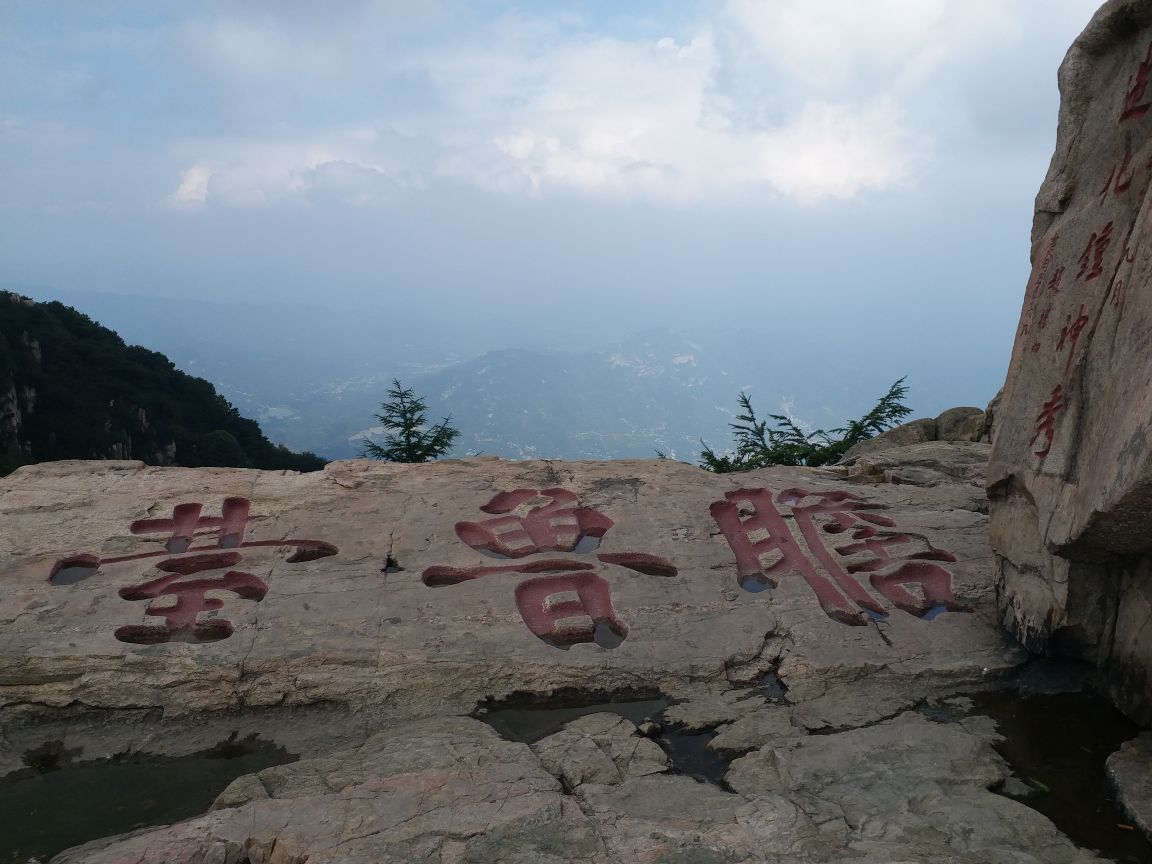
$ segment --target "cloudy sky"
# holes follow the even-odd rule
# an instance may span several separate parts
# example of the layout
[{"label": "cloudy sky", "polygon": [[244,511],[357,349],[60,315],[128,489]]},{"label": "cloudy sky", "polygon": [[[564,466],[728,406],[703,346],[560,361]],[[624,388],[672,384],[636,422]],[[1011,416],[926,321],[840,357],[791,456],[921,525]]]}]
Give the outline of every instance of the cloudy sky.
[{"label": "cloudy sky", "polygon": [[864,363],[924,368],[920,387],[932,388],[931,368],[969,368],[972,386],[952,403],[990,397],[1002,378],[1026,276],[1031,205],[1055,142],[1058,62],[1097,7],[1095,0],[673,0],[499,3],[492,0],[261,0],[189,3],[182,0],[0,0],[0,282],[65,290],[309,304],[433,310],[457,322],[501,321],[493,336],[569,320],[580,333],[738,321],[743,325],[810,333],[814,363],[827,340],[854,346]]}]

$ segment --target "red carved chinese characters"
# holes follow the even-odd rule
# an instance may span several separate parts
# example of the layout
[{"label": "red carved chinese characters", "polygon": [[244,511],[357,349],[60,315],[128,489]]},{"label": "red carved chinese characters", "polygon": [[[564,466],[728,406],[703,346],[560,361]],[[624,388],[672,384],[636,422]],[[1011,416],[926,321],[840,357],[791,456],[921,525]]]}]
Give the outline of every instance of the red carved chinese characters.
[{"label": "red carved chinese characters", "polygon": [[[435,566],[425,569],[421,579],[428,587],[444,587],[497,574],[543,574],[519,583],[515,593],[515,603],[529,631],[546,643],[564,649],[579,643],[595,643],[605,648],[617,648],[628,636],[628,627],[613,608],[610,584],[595,572],[597,566],[590,561],[552,558],[523,563],[464,567]],[[614,523],[608,516],[592,508],[578,506],[577,496],[566,489],[556,488],[543,490],[523,489],[499,493],[480,509],[497,517],[479,522],[461,521],[454,526],[458,537],[469,547],[493,558],[519,559],[547,552],[592,554]],[[635,552],[597,553],[600,563],[622,566],[647,575],[675,576],[677,567],[659,556]]]},{"label": "red carved chinese characters", "polygon": [[182,553],[188,550],[197,534],[215,534],[217,538],[216,546],[223,548],[235,548],[243,542],[250,515],[250,504],[247,499],[232,497],[224,500],[220,517],[201,517],[202,505],[195,503],[174,506],[171,518],[138,520],[131,525],[131,533],[139,535],[162,533],[170,534],[164,546],[169,553]]},{"label": "red carved chinese characters", "polygon": [[1054,440],[1056,416],[1064,406],[1062,385],[1056,385],[1051,394],[1049,400],[1045,402],[1037,418],[1034,434],[1028,445],[1033,447],[1040,438],[1044,438],[1039,448],[1032,452],[1043,461],[1050,452]]},{"label": "red carved chinese characters", "polygon": [[[207,597],[208,591],[228,591],[242,598],[259,602],[269,590],[264,582],[252,574],[229,569],[243,557],[233,552],[199,554],[162,561],[157,566],[166,575],[120,590],[122,599],[133,601],[175,597],[172,603],[151,603],[146,609],[146,616],[164,618],[164,625],[126,625],[117,629],[114,636],[121,641],[142,644],[150,644],[173,641],[211,642],[226,638],[234,632],[232,622],[217,618],[200,618],[201,613],[214,612],[224,605],[223,599]],[[228,570],[221,576],[186,579],[181,577],[217,570]]]},{"label": "red carved chinese characters", "polygon": [[1067,343],[1069,349],[1069,354],[1065,367],[1065,374],[1067,374],[1075,357],[1077,343],[1081,333],[1089,321],[1085,305],[1081,303],[1077,317],[1074,321],[1069,313],[1066,323],[1062,328],[1057,346],[1057,353],[1061,353]]},{"label": "red carved chinese characters", "polygon": [[1110,244],[1113,227],[1113,223],[1109,222],[1101,232],[1092,234],[1084,251],[1078,260],[1080,267],[1077,274],[1077,278],[1083,278],[1088,282],[1103,274],[1103,259]]},{"label": "red carved chinese characters", "polygon": [[[1030,322],[1034,318],[1041,291],[1045,284],[1049,268],[1051,265],[1058,239],[1058,235],[1054,235],[1049,242],[1042,259],[1036,269],[1034,278],[1030,281],[1026,291],[1027,300],[1026,311],[1022,316],[1017,338],[1027,334],[1030,329]],[[1055,279],[1062,273],[1063,268],[1057,272]]]},{"label": "red carved chinese characters", "polygon": [[[518,584],[515,591],[516,604],[526,625],[533,634],[548,644],[564,648],[580,642],[594,642],[602,647],[613,648],[622,643],[629,630],[617,614],[612,603],[610,585],[594,572],[583,571],[568,574],[534,578]],[[576,594],[576,599],[557,599],[566,594]],[[567,622],[589,620],[591,627],[582,623]]]},{"label": "red carved chinese characters", "polygon": [[1124,280],[1118,279],[1114,284],[1111,293],[1110,300],[1112,307],[1118,307],[1122,302],[1124,291]]},{"label": "red carved chinese characters", "polygon": [[573,552],[582,541],[595,546],[613,524],[611,520],[594,509],[576,506],[578,498],[568,490],[560,489],[536,490],[522,489],[498,494],[482,508],[483,513],[508,514],[525,503],[542,496],[551,499],[549,503],[530,508],[525,516],[504,515],[478,523],[462,522],[456,525],[457,536],[473,549],[510,558],[517,558],[545,551]]},{"label": "red carved chinese characters", "polygon": [[[950,573],[934,561],[956,561],[952,553],[934,547],[900,556],[892,555],[893,548],[912,543],[913,538],[894,529],[894,521],[878,512],[884,505],[872,504],[851,493],[836,491],[814,493],[799,489],[787,489],[775,496],[769,489],[741,489],[725,494],[725,500],[712,503],[710,510],[736,557],[739,584],[746,590],[756,592],[777,587],[779,577],[797,573],[808,583],[825,613],[842,624],[859,625],[886,617],[886,609],[853,574],[868,573],[872,588],[898,608],[922,618],[931,618],[943,611],[967,611],[967,607],[953,596]],[[777,505],[787,506],[805,546],[799,545]],[[855,541],[829,550],[824,535],[846,534]],[[919,597],[908,589],[918,585]]]},{"label": "red carved chinese characters", "polygon": [[[138,644],[152,644],[172,641],[211,642],[227,638],[235,631],[232,622],[214,616],[224,605],[223,599],[208,596],[209,592],[229,592],[241,598],[258,602],[267,594],[268,585],[255,575],[234,568],[244,558],[238,549],[260,547],[287,547],[294,550],[287,562],[296,563],[336,554],[336,547],[322,541],[283,539],[260,541],[245,541],[251,504],[246,498],[234,497],[224,499],[220,516],[204,517],[201,503],[177,504],[169,518],[136,520],[129,528],[135,535],[166,534],[162,550],[102,558],[89,554],[73,555],[57,563],[49,579],[55,585],[71,584],[94,575],[103,566],[153,558],[163,558],[154,565],[161,575],[119,590],[119,596],[128,601],[150,600],[144,615],[163,622],[121,626],[113,634],[120,641]],[[208,541],[195,546],[197,539]]]},{"label": "red carved chinese characters", "polygon": [[1146,56],[1140,63],[1135,74],[1129,77],[1121,111],[1120,122],[1126,121],[1130,119],[1142,117],[1147,113],[1152,102],[1145,98],[1150,76],[1152,72],[1152,43],[1150,43]]},{"label": "red carved chinese characters", "polygon": [[1129,189],[1134,179],[1134,172],[1130,170],[1132,159],[1132,153],[1128,149],[1118,169],[1114,164],[1111,169],[1109,175],[1099,193],[1101,205],[1106,202],[1110,194],[1114,197],[1121,195]]}]

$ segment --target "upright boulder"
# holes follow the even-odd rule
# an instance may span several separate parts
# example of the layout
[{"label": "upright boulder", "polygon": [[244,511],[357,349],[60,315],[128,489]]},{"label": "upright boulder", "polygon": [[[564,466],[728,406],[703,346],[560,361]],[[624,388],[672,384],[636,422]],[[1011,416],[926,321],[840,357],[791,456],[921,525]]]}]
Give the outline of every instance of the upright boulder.
[{"label": "upright boulder", "polygon": [[998,407],[989,475],[992,545],[998,557],[998,596],[1003,621],[1031,650],[1082,657],[1102,668],[1117,704],[1139,722],[1152,723],[1152,415],[1152,111],[1152,5],[1145,0],[1111,0],[1100,9],[1070,49],[1060,70],[1061,104],[1056,152],[1036,202],[1030,275],[1002,401]]}]

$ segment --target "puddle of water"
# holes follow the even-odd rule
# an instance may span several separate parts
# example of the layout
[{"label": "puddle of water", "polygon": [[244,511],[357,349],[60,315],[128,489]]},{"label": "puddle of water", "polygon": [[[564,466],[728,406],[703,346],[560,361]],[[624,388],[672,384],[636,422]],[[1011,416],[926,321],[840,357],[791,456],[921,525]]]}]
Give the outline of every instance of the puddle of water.
[{"label": "puddle of water", "polygon": [[638,725],[654,718],[673,703],[667,698],[643,698],[620,700],[600,695],[606,701],[587,701],[596,697],[561,693],[551,697],[534,694],[519,696],[515,694],[508,699],[483,705],[476,711],[476,716],[493,727],[501,736],[514,741],[533,743],[560,730],[566,724],[580,717],[597,713],[615,713]]},{"label": "puddle of water", "polygon": [[784,705],[792,705],[787,696],[788,688],[775,669],[765,673],[747,685],[743,685],[742,689],[749,695],[761,696],[773,704]]},{"label": "puddle of water", "polygon": [[921,618],[926,621],[931,621],[940,615],[948,611],[948,607],[943,605],[938,605],[931,607],[925,611]]},{"label": "puddle of water", "polygon": [[674,729],[663,729],[656,740],[669,756],[676,773],[688,776],[700,782],[706,782],[718,786],[726,791],[731,791],[731,787],[726,783],[725,776],[730,767],[731,759],[722,757],[706,747],[716,735],[715,731],[692,732],[679,731]]},{"label": "puddle of water", "polygon": [[73,585],[83,581],[96,574],[99,568],[99,563],[95,556],[89,555],[81,555],[66,559],[58,563],[49,577],[50,584],[57,586]]},{"label": "puddle of water", "polygon": [[0,782],[0,864],[25,864],[32,856],[44,861],[71,846],[141,828],[180,821],[205,813],[217,796],[234,778],[298,759],[277,745],[252,737],[242,740],[230,739],[208,750],[182,757],[160,757],[140,754],[83,762],[67,762],[72,754],[53,747],[40,748],[25,759],[32,767]]},{"label": "puddle of water", "polygon": [[1104,700],[1081,694],[1029,695],[994,693],[974,697],[975,707],[971,713],[992,716],[1006,740],[997,746],[1018,777],[1032,788],[1033,794],[1013,798],[1046,815],[1070,840],[1122,864],[1147,864],[1152,861],[1152,844],[1138,831],[1120,827],[1133,825],[1116,805],[1105,772],[1105,759],[1124,742],[1136,736],[1140,729]]}]

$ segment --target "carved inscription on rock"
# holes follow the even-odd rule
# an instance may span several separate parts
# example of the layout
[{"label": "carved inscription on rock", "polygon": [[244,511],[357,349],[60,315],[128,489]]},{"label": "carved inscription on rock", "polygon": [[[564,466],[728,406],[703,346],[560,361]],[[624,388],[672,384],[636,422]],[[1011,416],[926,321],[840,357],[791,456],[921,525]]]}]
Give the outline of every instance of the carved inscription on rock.
[{"label": "carved inscription on rock", "polygon": [[445,587],[487,576],[515,574],[533,576],[519,583],[514,592],[516,606],[529,631],[547,644],[563,649],[582,643],[595,643],[605,648],[617,648],[628,636],[628,627],[613,606],[610,583],[600,575],[592,557],[602,564],[624,567],[645,575],[674,576],[678,569],[662,557],[640,552],[594,554],[615,522],[596,509],[580,506],[576,494],[562,488],[522,489],[499,493],[479,509],[495,517],[477,522],[461,521],[455,525],[456,534],[467,546],[488,557],[517,560],[554,552],[573,554],[578,558],[545,558],[528,562],[466,567],[431,566],[422,573],[422,580],[428,587]]},{"label": "carved inscription on rock", "polygon": [[[872,589],[896,608],[928,620],[945,611],[968,611],[968,606],[953,595],[951,573],[938,562],[955,562],[955,555],[898,529],[894,521],[881,513],[885,506],[868,502],[853,493],[838,491],[810,492],[793,487],[777,494],[766,488],[747,488],[725,493],[725,500],[714,502],[709,509],[736,556],[738,581],[743,590],[757,592],[777,587],[782,576],[799,575],[809,585],[825,613],[842,624],[859,625],[887,617],[887,609],[861,582],[856,574],[867,574]],[[796,532],[789,527],[786,515],[790,516]],[[838,537],[852,542],[833,543]]]},{"label": "carved inscription on rock", "polygon": [[244,559],[240,550],[261,547],[285,547],[293,550],[286,563],[298,563],[336,554],[336,547],[323,541],[286,539],[256,541],[245,540],[251,507],[250,500],[238,496],[224,499],[219,516],[204,516],[201,503],[188,503],[175,506],[169,518],[137,520],[130,527],[131,533],[141,536],[160,535],[163,539],[163,549],[103,558],[87,553],[70,556],[56,563],[48,580],[55,585],[69,585],[98,575],[101,567],[160,558],[152,567],[159,574],[119,590],[119,596],[126,601],[149,601],[144,610],[145,622],[117,627],[114,638],[127,643],[152,644],[176,641],[199,643],[219,641],[233,635],[234,623],[215,614],[226,605],[223,599],[208,594],[227,593],[259,603],[269,591],[266,582],[253,574],[236,568]]}]

